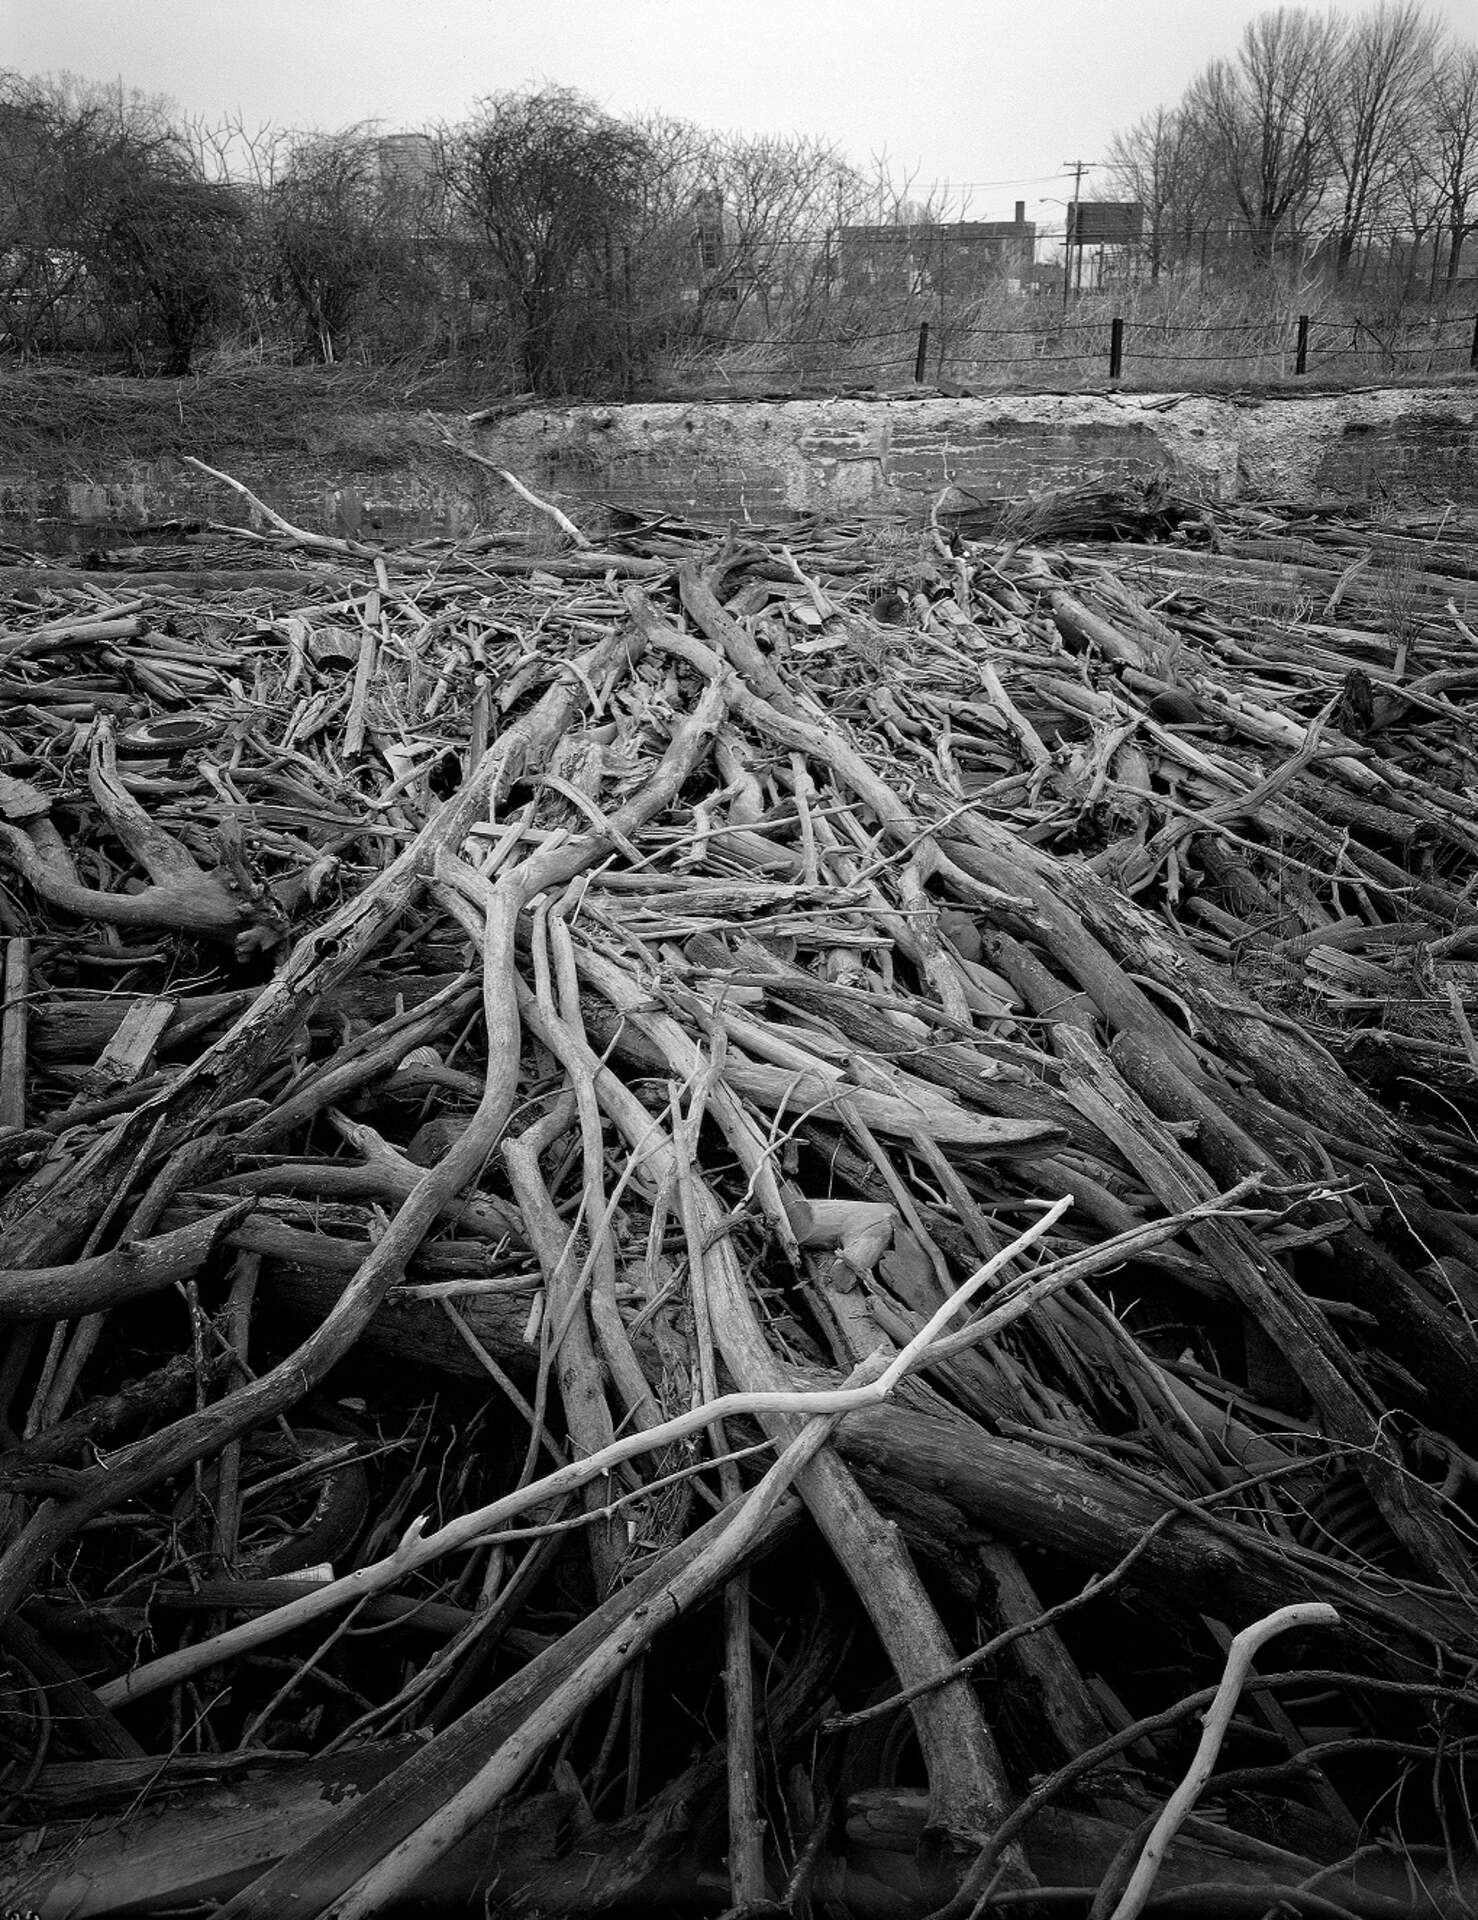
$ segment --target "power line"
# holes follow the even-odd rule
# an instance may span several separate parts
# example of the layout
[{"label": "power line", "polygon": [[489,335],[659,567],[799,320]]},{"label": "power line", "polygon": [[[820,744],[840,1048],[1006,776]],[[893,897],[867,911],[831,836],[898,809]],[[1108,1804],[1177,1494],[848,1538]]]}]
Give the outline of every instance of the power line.
[{"label": "power line", "polygon": [[954,190],[981,190],[989,188],[1050,183],[1067,177],[1067,172],[1061,172],[1052,175],[1034,176],[1018,176],[1005,179],[981,181],[956,181],[946,176],[931,183],[936,187],[948,188]]}]

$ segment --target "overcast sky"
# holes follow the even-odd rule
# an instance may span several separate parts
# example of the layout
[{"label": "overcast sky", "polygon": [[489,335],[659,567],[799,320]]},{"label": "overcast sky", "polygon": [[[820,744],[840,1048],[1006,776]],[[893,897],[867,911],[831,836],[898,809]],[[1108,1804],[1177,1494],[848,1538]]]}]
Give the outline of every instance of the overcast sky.
[{"label": "overcast sky", "polygon": [[[1009,217],[1015,199],[1028,201],[1028,217],[1051,222],[1050,200],[1065,197],[1064,162],[1100,160],[1109,136],[1158,104],[1171,104],[1207,59],[1231,50],[1245,22],[1265,9],[1266,0],[0,0],[0,66],[33,74],[63,70],[169,95],[186,113],[303,128],[380,121],[387,132],[465,116],[478,95],[547,82],[579,87],[615,113],[660,109],[712,129],[823,134],[861,164],[885,155],[895,176],[954,188],[950,216]],[[1434,9],[1465,35],[1478,39],[1478,0],[1444,0]],[[1362,0],[1334,0],[1337,12],[1359,13]]]}]

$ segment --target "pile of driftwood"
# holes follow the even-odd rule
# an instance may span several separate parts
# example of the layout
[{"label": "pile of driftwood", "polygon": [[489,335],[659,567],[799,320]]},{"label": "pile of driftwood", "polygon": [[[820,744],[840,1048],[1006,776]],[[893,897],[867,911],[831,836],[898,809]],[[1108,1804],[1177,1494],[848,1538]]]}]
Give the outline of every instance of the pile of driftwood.
[{"label": "pile of driftwood", "polygon": [[1023,508],[992,537],[809,525],[718,534],[634,516],[598,550],[575,527],[376,553],[277,524],[107,557],[105,572],[8,567],[0,644],[1,1033],[0,1902],[19,1913],[363,1916],[441,1906],[498,1913],[1045,1914],[1448,1915],[1478,1903],[1471,1811],[1478,1718],[1477,746],[1478,568],[1458,528],[1182,510],[1091,491]]}]

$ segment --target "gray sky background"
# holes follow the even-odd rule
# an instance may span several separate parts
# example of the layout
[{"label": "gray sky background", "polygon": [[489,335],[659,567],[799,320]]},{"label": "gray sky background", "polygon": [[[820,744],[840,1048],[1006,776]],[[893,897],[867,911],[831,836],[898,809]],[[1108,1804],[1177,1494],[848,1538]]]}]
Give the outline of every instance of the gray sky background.
[{"label": "gray sky background", "polygon": [[[480,94],[547,82],[576,86],[616,113],[660,109],[712,129],[823,134],[860,164],[885,155],[894,178],[912,176],[918,189],[950,184],[949,216],[1009,217],[1015,199],[1028,201],[1028,217],[1051,222],[1050,198],[1065,198],[1064,161],[1101,159],[1109,136],[1160,103],[1171,104],[1206,60],[1228,51],[1265,0],[312,0],[309,0],[0,0],[0,65],[31,74],[62,70],[170,96],[183,111],[215,121],[238,113],[248,125],[331,128],[372,119],[391,131],[465,117]],[[1445,0],[1434,9],[1460,33],[1478,39],[1478,0]],[[1336,12],[1359,13],[1363,0],[1334,0]]]}]

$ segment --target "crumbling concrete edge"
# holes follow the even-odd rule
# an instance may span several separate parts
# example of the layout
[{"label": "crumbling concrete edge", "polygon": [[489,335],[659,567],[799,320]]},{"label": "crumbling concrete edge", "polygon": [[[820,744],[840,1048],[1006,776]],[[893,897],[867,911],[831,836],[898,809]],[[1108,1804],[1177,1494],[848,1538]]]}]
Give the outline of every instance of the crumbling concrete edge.
[{"label": "crumbling concrete edge", "polygon": [[[1478,507],[1478,384],[1469,385],[1266,397],[1123,394],[857,398],[537,407],[482,423],[447,415],[450,438],[518,477],[596,533],[619,505],[642,517],[666,512],[704,524],[772,524],[808,514],[836,522],[890,516],[919,521],[935,507],[958,514],[1100,481],[1113,485],[1160,475],[1192,500]],[[530,526],[537,519],[488,466],[460,459],[439,442],[434,456],[364,473],[331,457],[284,457],[247,447],[211,448],[212,458],[298,525],[371,540],[466,534],[478,526]],[[81,480],[5,469],[0,432],[0,536],[27,548],[39,533],[74,546],[170,521],[254,521],[234,495],[169,460],[130,460]]]},{"label": "crumbling concrete edge", "polygon": [[1254,398],[1140,394],[678,402],[534,409],[476,431],[477,447],[571,505],[599,501],[764,522],[786,513],[847,518],[881,511],[917,516],[933,505],[965,507],[1086,482],[1164,474],[1199,499],[1310,501],[1340,492],[1420,495],[1425,481],[1478,505],[1478,386]]}]

